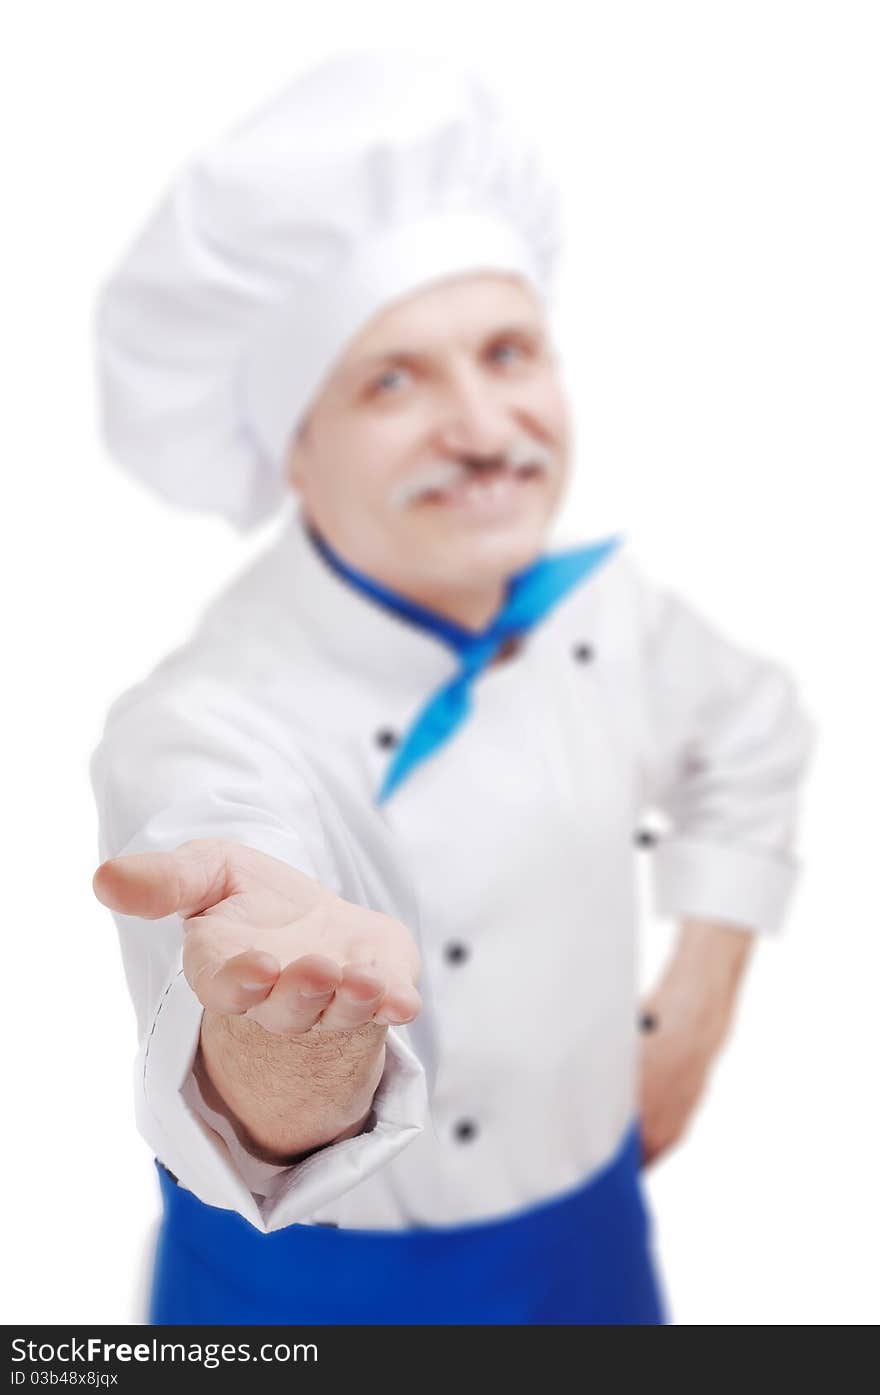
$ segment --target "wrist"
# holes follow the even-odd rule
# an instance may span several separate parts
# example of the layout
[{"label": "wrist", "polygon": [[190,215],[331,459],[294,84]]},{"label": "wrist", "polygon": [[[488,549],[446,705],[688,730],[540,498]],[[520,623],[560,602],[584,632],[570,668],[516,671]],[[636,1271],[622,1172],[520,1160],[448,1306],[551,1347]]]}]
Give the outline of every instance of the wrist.
[{"label": "wrist", "polygon": [[371,1023],[350,1033],[283,1035],[268,1032],[246,1017],[220,1015],[204,1012],[199,1047],[192,1068],[207,1103],[227,1116],[246,1150],[266,1162],[288,1166],[320,1148],[361,1132],[372,1110],[372,1100],[384,1070],[386,1029]]}]

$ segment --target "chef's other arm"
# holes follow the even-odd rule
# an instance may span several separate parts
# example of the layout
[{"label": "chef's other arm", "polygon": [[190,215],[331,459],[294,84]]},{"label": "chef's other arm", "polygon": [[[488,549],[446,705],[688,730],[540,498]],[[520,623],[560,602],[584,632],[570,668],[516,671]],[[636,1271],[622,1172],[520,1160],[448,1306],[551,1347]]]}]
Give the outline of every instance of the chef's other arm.
[{"label": "chef's other arm", "polygon": [[[227,683],[166,664],[112,706],[90,768],[99,816],[101,866],[95,888],[114,908],[126,977],[138,1021],[134,1093],[138,1129],[159,1161],[204,1203],[235,1211],[264,1233],[325,1214],[347,1190],[391,1160],[424,1129],[428,1110],[427,1073],[409,1038],[409,1028],[376,1022],[387,999],[387,1022],[401,1021],[417,1008],[415,948],[402,924],[353,904],[361,889],[338,870],[349,863],[346,828],[329,806],[318,806],[311,779],[284,726]],[[317,1006],[333,1010],[321,1032],[290,1030],[307,1023],[296,993],[305,971],[288,966],[304,957],[309,986],[334,990]],[[308,1096],[309,1072],[321,1081],[325,1101],[329,1071],[342,1073],[335,1109]],[[251,978],[223,966],[243,953]],[[371,1015],[353,1027],[349,999]],[[260,1157],[283,1159],[275,1167]]]},{"label": "chef's other arm", "polygon": [[756,940],[753,931],[708,921],[685,919],[681,924],[677,942],[659,981],[642,1002],[639,1023],[642,1032],[641,1069],[639,1104],[644,1162],[647,1166],[682,1138],[708,1082],[710,1071],[732,1028],[738,995]]},{"label": "chef's other arm", "polygon": [[682,1138],[707,1083],[711,1067],[730,1034],[739,991],[758,937],[781,931],[801,867],[794,849],[802,786],[816,746],[818,727],[802,706],[790,674],[776,662],[737,646],[674,592],[642,583],[640,596],[648,731],[646,802],[666,814],[668,826],[652,850],[654,903],[657,914],[678,919],[679,933],[666,969],[641,1006],[642,1052],[640,1103],[644,1156],[649,1163]]},{"label": "chef's other arm", "polygon": [[346,902],[295,868],[246,846],[218,839],[190,841],[172,852],[140,853],[107,860],[94,876],[95,894],[110,909],[151,920],[179,914],[184,926],[182,966],[189,985],[204,1008],[195,1073],[207,1104],[227,1106],[248,1151],[269,1162],[288,1165],[326,1144],[357,1134],[367,1121],[384,1066],[386,1027],[412,1021],[421,1007],[416,984],[419,962],[416,944],[404,926],[386,915]]}]

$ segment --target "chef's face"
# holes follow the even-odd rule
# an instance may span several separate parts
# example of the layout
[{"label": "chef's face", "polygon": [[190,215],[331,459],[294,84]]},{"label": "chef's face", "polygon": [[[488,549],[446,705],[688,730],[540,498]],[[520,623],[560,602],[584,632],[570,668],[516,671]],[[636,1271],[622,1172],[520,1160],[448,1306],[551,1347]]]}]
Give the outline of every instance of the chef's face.
[{"label": "chef's face", "polygon": [[389,585],[430,603],[456,592],[496,586],[538,555],[566,483],[569,440],[568,412],[543,307],[527,284],[514,276],[481,273],[435,283],[384,309],[349,345],[318,394],[288,453],[289,478],[301,497],[304,514],[346,561]]}]

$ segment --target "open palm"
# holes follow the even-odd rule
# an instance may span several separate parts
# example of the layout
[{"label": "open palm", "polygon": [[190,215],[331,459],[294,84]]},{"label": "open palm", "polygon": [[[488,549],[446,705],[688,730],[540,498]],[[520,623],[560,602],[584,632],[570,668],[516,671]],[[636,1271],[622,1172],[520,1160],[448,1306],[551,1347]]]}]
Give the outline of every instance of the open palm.
[{"label": "open palm", "polygon": [[352,1030],[368,1022],[400,1024],[414,1019],[422,1005],[416,986],[420,955],[407,927],[391,917],[348,902],[286,863],[240,844],[220,839],[198,839],[184,843],[173,852],[132,854],[108,860],[99,867],[92,884],[100,902],[122,913],[152,920],[179,913],[184,925],[183,966],[187,980],[204,1007],[218,1014],[245,1014],[269,1032],[285,1034]]}]

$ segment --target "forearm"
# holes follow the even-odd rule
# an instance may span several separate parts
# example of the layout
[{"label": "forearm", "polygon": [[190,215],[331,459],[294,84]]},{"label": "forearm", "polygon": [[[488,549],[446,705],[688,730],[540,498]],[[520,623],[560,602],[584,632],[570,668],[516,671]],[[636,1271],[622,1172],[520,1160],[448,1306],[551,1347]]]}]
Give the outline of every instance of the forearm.
[{"label": "forearm", "polygon": [[689,1017],[695,1030],[703,1032],[716,1048],[721,1045],[731,1024],[734,1007],[746,967],[755,944],[756,936],[752,930],[714,922],[686,919],[681,922],[678,938],[658,988],[658,995],[662,1000],[664,1013]]},{"label": "forearm", "polygon": [[641,1055],[639,1108],[644,1162],[649,1165],[682,1137],[705,1086],[711,1067],[730,1030],[738,991],[757,936],[752,930],[712,921],[682,920],[676,945],[658,985],[643,1004],[648,1017]]},{"label": "forearm", "polygon": [[292,1164],[316,1149],[359,1132],[367,1120],[384,1067],[386,1028],[371,1023],[349,1032],[306,1033],[286,1036],[268,1032],[247,1017],[224,1016],[204,1011],[199,1046],[193,1069],[206,1102],[228,1114],[245,1148],[271,1163]]}]

